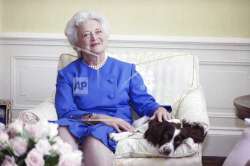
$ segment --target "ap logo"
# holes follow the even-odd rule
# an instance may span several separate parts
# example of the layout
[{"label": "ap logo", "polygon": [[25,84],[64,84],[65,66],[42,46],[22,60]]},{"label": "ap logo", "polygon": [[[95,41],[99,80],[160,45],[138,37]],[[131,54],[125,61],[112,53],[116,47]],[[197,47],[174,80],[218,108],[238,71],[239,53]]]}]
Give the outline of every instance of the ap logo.
[{"label": "ap logo", "polygon": [[73,94],[76,95],[84,95],[88,94],[88,78],[86,77],[75,77],[73,80]]}]

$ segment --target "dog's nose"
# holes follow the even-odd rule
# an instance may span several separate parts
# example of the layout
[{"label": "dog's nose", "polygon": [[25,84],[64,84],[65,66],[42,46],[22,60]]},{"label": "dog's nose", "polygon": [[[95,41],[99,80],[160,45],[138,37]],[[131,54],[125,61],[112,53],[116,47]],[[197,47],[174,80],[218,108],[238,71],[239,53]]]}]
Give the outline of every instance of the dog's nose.
[{"label": "dog's nose", "polygon": [[165,155],[169,155],[171,153],[171,149],[167,148],[164,148],[163,152]]}]

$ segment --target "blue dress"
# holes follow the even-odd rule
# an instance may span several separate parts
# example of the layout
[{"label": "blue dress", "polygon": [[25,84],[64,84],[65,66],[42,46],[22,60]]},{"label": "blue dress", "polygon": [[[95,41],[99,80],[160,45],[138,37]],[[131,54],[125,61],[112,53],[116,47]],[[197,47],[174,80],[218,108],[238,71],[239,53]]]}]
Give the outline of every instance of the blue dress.
[{"label": "blue dress", "polygon": [[115,129],[103,123],[99,123],[95,125],[89,125],[80,121],[80,117],[88,113],[104,114],[115,117],[121,118],[130,123],[132,123],[132,117],[131,108],[133,108],[139,116],[147,115],[148,116],[152,116],[154,112],[159,106],[159,105],[152,96],[147,93],[147,90],[141,77],[136,70],[134,64],[126,63],[110,57],[108,57],[104,65],[98,71],[91,68],[80,58],[76,60],[58,72],[56,90],[55,105],[58,117],[57,123],[61,126],[67,126],[72,135],[80,142],[82,142],[86,136],[92,136],[99,140],[111,150],[115,152],[116,142],[109,139],[109,133],[117,131]]}]

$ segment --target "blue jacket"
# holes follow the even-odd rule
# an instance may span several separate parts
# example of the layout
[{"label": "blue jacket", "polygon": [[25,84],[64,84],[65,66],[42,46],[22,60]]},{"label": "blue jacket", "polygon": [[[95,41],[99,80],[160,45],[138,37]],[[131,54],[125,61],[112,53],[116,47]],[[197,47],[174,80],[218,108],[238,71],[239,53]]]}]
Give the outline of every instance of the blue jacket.
[{"label": "blue jacket", "polygon": [[72,135],[81,142],[87,136],[92,136],[98,139],[114,152],[115,150],[116,143],[108,138],[108,134],[111,132],[117,132],[113,128],[102,123],[94,125],[88,125],[80,121],[80,117],[85,114],[93,113],[100,114],[104,114],[121,118],[132,124],[132,118],[131,107],[140,116],[146,115],[149,116],[153,115],[154,111],[160,106],[151,95],[147,93],[147,90],[141,76],[135,69],[135,65],[123,62],[110,57],[108,57],[107,61],[98,71],[91,68],[80,58],[76,60],[58,72],[56,90],[55,104],[58,117],[57,123],[62,126],[67,126]]}]

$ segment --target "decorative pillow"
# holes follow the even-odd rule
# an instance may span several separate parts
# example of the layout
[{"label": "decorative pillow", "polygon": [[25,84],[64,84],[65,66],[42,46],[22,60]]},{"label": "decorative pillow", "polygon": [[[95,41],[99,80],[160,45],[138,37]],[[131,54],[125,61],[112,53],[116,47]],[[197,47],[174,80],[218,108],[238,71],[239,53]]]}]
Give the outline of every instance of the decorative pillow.
[{"label": "decorative pillow", "polygon": [[54,104],[49,101],[46,101],[38,105],[34,108],[29,110],[20,112],[18,118],[23,120],[24,121],[37,121],[42,119],[45,120],[57,120],[57,116]]},{"label": "decorative pillow", "polygon": [[26,123],[35,123],[39,121],[40,119],[36,114],[30,111],[23,111],[19,113],[18,118],[19,119]]},{"label": "decorative pillow", "polygon": [[116,153],[115,151],[116,158],[131,158],[152,157],[175,158],[190,156],[194,155],[196,153],[201,151],[201,147],[200,144],[194,143],[192,139],[190,138],[184,140],[183,144],[178,147],[172,155],[167,156],[159,153],[157,148],[148,143],[143,137],[143,134],[139,133],[132,136],[129,136],[131,137],[119,141],[116,148]]}]

